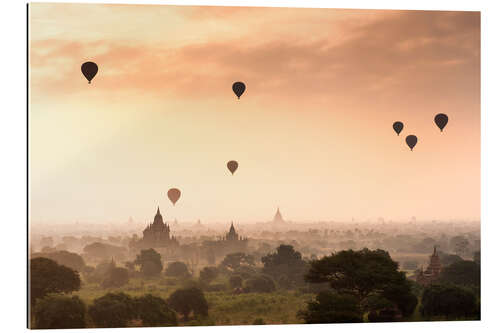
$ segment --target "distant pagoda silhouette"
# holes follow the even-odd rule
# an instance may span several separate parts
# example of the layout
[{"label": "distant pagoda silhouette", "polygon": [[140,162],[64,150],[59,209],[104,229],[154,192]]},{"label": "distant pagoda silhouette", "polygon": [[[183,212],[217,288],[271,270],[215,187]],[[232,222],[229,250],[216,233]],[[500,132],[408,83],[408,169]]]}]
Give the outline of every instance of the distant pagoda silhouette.
[{"label": "distant pagoda silhouette", "polygon": [[281,213],[279,207],[278,207],[272,222],[278,224],[286,223],[286,222],[283,218]]}]

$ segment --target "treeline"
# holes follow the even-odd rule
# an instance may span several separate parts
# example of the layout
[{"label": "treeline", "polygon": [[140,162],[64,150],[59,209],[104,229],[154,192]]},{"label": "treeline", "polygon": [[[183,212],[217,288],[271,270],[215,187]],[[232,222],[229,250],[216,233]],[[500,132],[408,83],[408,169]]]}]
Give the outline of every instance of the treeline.
[{"label": "treeline", "polygon": [[[153,249],[142,250],[133,261],[126,262],[124,267],[117,266],[114,260],[102,263],[91,269],[76,257],[65,253],[52,255],[54,260],[41,257],[31,259],[31,274],[30,279],[32,323],[33,328],[115,327],[136,326],[170,326],[194,320],[201,320],[209,316],[209,306],[204,293],[217,292],[227,294],[289,292],[316,295],[297,314],[298,322],[315,323],[364,322],[458,319],[479,319],[480,271],[479,255],[476,261],[457,260],[444,268],[438,281],[424,288],[410,280],[386,251],[369,249],[340,251],[316,260],[306,260],[290,245],[282,245],[260,258],[260,264],[254,256],[244,253],[232,253],[227,255],[218,266],[205,266],[197,275],[183,262],[170,262],[165,268],[160,254]],[[173,293],[164,298],[147,293],[136,298],[117,290],[95,299],[88,305],[76,296],[63,296],[80,289],[83,283],[98,283],[103,289],[124,287],[133,278],[143,281],[154,280],[166,286],[176,287]],[[59,261],[67,263],[69,267]]]}]

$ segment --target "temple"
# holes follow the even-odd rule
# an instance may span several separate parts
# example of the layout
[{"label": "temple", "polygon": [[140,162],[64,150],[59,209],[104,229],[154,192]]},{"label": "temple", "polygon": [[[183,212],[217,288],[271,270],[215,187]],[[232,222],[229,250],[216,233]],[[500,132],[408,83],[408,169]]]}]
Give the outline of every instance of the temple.
[{"label": "temple", "polygon": [[152,223],[151,223],[144,229],[143,234],[143,238],[137,242],[136,246],[142,248],[162,248],[172,246],[177,246],[178,243],[174,236],[170,236],[170,227],[165,223],[158,207],[156,214]]},{"label": "temple", "polygon": [[434,247],[434,252],[430,257],[430,261],[425,271],[424,272],[423,268],[418,271],[416,278],[416,282],[422,285],[428,285],[438,280],[441,270],[441,266],[440,259],[435,246]]},{"label": "temple", "polygon": [[231,224],[229,231],[223,238],[224,241],[241,241],[245,240],[243,238],[239,236],[234,227],[234,225],[232,221]]},{"label": "temple", "polygon": [[279,209],[279,207],[278,207],[272,222],[275,223],[280,224],[285,223],[285,220],[283,218]]}]

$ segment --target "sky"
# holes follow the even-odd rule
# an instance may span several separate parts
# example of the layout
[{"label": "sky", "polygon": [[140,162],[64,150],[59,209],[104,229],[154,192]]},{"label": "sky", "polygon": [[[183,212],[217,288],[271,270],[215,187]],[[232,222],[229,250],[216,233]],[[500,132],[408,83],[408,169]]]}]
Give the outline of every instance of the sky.
[{"label": "sky", "polygon": [[[156,5],[31,4],[29,8],[30,50],[29,159],[31,220],[46,222],[90,221],[95,222],[125,221],[130,217],[140,221],[152,220],[158,204],[165,219],[246,222],[270,220],[279,205],[285,219],[296,221],[385,219],[390,220],[470,219],[480,219],[480,12],[356,10],[228,7],[199,7]],[[79,67],[88,60],[97,63],[100,70],[89,85]],[[433,120],[437,113],[447,113],[450,121],[441,134]],[[174,186],[183,192],[175,207],[169,202],[166,191]],[[238,101],[231,88],[234,81],[244,81],[247,89]],[[415,134],[419,141],[412,152],[405,144],[405,136]],[[225,167],[228,160],[237,160],[240,166],[233,176]],[[398,137],[391,127],[394,121],[403,121],[404,129]]]}]

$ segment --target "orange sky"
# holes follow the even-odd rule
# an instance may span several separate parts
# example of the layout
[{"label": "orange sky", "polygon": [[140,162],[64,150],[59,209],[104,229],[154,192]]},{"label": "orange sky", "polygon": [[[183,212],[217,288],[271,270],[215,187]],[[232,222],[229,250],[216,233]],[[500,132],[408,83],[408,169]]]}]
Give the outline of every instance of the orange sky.
[{"label": "orange sky", "polygon": [[[345,220],[384,217],[388,219],[480,219],[480,14],[476,12],[389,11],[317,9],[70,4],[35,4],[30,4],[30,147],[31,217],[33,221],[121,221],[131,216],[141,221],[152,218],[158,203],[166,219],[245,222],[269,220],[279,204],[285,218],[296,220]],[[81,63],[94,60],[100,68],[90,86],[80,72]],[[433,122],[434,114],[447,113],[451,121],[441,134]],[[183,194],[174,208],[165,196],[170,187],[179,187]],[[244,81],[248,89],[238,101],[230,88],[234,81]],[[415,134],[420,140],[412,153],[404,143],[405,135]],[[232,177],[224,164],[234,158],[241,166]],[[392,130],[392,122],[399,120],[406,124],[400,138]]]}]

